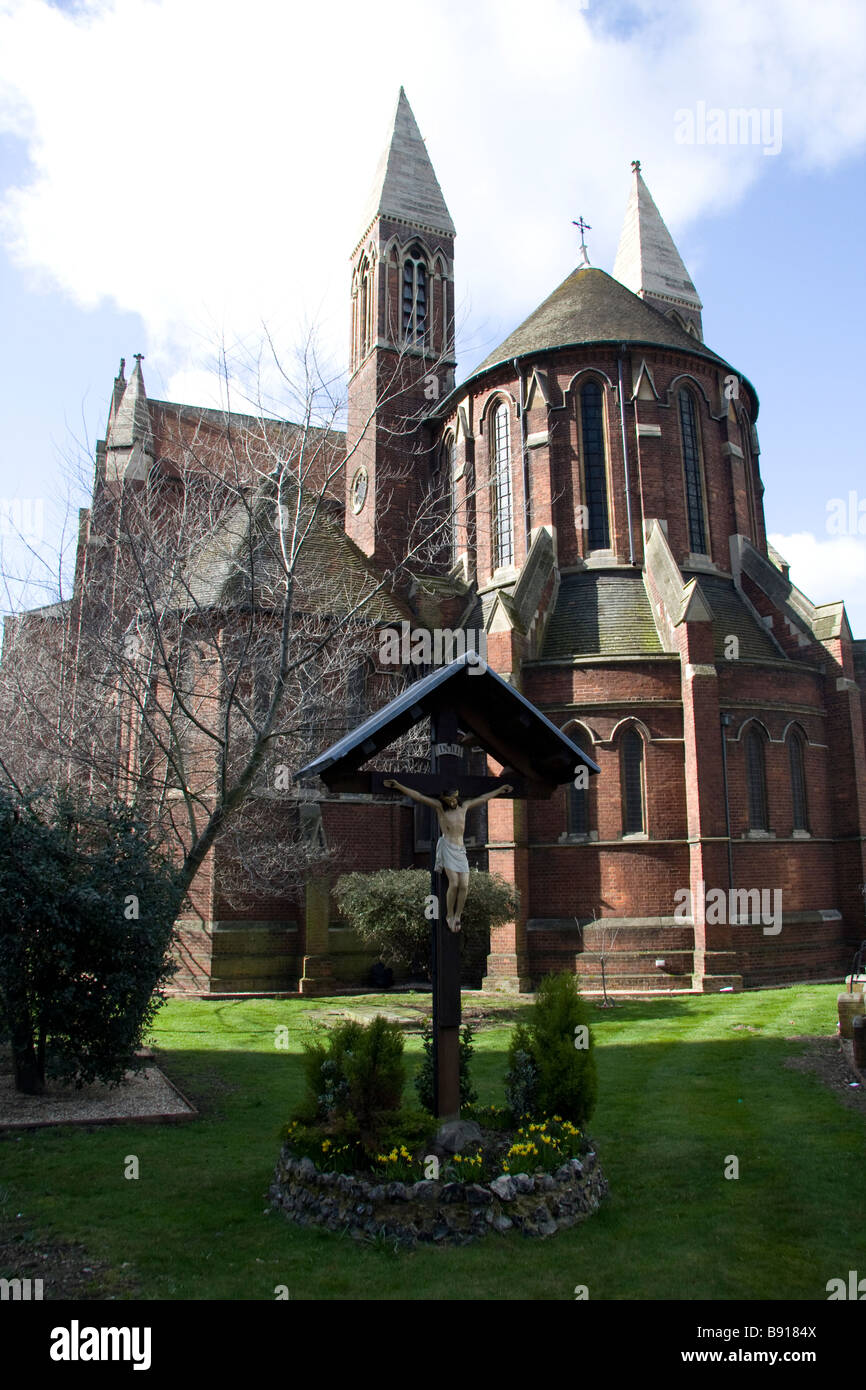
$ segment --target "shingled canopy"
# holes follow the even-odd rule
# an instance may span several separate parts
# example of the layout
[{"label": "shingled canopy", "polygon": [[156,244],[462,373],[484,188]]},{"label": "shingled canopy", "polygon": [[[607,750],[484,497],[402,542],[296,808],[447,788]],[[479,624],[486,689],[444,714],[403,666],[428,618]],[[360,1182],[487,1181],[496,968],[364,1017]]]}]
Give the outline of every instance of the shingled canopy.
[{"label": "shingled canopy", "polygon": [[599,773],[598,765],[570,740],[528,700],[493,671],[474,652],[469,652],[422,678],[299,771],[294,780],[319,776],[333,792],[368,792],[379,789],[377,774],[360,772],[361,766],[422,720],[446,710],[453,711],[461,727],[473,734],[475,743],[504,767],[511,768],[524,783],[517,794],[543,798],[550,796],[556,787],[573,780],[577,768],[584,764],[591,773]]}]

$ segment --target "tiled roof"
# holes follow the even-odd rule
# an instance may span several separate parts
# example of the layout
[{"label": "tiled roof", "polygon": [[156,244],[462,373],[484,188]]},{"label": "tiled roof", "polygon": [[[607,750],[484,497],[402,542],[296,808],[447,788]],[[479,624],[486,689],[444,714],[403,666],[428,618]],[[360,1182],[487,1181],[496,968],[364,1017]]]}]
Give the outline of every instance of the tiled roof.
[{"label": "tiled roof", "polygon": [[547,627],[540,656],[544,660],[568,659],[574,656],[601,655],[660,654],[663,650],[655,625],[641,574],[590,570],[562,577],[554,613]]},{"label": "tiled roof", "polygon": [[[173,598],[177,606],[220,607],[244,607],[251,603],[260,608],[280,609],[285,581],[281,560],[274,502],[263,496],[249,509],[241,502],[231,509],[214,529],[197,558],[187,594],[183,586],[177,584]],[[294,572],[296,612],[338,615],[347,613],[375,591],[381,576],[336,520],[320,513],[304,543]],[[366,623],[399,621],[410,616],[408,609],[383,588],[365,603],[357,620]],[[251,548],[255,558],[251,566]]]},{"label": "tiled roof", "polygon": [[738,657],[742,660],[783,660],[784,656],[762,624],[757,620],[743,601],[731,580],[701,573],[697,577],[700,589],[712,612],[715,656],[717,661],[726,661],[725,645],[728,636],[735,635],[739,643]]},{"label": "tiled roof", "polygon": [[473,377],[494,366],[529,353],[555,348],[601,342],[632,342],[666,346],[696,354],[724,366],[728,364],[672,320],[651,306],[604,271],[593,267],[584,267],[575,271],[472,373]]}]

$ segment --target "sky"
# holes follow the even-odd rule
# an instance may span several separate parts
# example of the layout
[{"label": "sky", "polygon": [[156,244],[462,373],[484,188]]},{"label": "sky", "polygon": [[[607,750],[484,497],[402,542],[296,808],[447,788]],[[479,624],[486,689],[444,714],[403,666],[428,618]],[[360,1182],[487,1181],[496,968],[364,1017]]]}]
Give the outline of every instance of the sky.
[{"label": "sky", "polygon": [[[579,260],[573,218],[585,217],[590,261],[611,272],[636,158],[703,301],[704,340],[757,388],[765,513],[771,541],[791,563],[791,577],[815,603],[844,599],[855,636],[866,636],[866,471],[858,419],[865,305],[862,242],[866,193],[866,9],[861,0],[585,0],[428,0],[422,5],[255,0],[0,0],[0,544],[7,567],[30,578],[30,602],[54,598],[58,549],[75,538],[68,504],[87,505],[87,495],[68,482],[71,470],[87,480],[120,358],[140,352],[149,395],[207,405],[221,402],[217,362],[254,362],[267,335],[286,364],[311,331],[329,371],[345,373],[349,334],[350,253],[363,229],[358,224],[402,83],[424,138],[457,230],[458,379],[466,375],[569,274]],[[757,108],[762,117],[747,140],[729,112]]]}]

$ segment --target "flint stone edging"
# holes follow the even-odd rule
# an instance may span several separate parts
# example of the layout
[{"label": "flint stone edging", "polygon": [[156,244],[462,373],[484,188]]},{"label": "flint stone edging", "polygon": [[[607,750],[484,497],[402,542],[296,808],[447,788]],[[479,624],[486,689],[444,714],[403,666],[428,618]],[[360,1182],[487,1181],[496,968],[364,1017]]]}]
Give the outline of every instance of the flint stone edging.
[{"label": "flint stone edging", "polygon": [[608,1183],[593,1152],[563,1164],[556,1174],[502,1174],[488,1184],[424,1180],[414,1183],[393,1182],[384,1184],[358,1175],[319,1173],[309,1158],[298,1159],[283,1144],[268,1195],[272,1206],[300,1225],[317,1225],[361,1239],[379,1235],[409,1249],[421,1243],[464,1244],[490,1232],[517,1229],[525,1235],[545,1238],[577,1223],[595,1211],[608,1192]]}]

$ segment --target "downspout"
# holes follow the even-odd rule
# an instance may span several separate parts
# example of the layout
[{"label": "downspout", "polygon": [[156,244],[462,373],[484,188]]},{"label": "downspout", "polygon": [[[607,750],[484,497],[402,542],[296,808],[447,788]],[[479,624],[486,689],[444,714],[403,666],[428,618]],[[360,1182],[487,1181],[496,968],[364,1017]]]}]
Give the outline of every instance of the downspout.
[{"label": "downspout", "polygon": [[730,810],[728,785],[727,744],[726,730],[731,725],[731,718],[730,714],[722,713],[721,718],[721,733],[725,814],[727,841],[727,849],[729,888],[733,888],[734,883]]},{"label": "downspout", "polygon": [[622,342],[618,359],[618,386],[622,447],[624,467],[625,492],[629,546],[629,564],[634,565],[635,561],[632,525],[630,490],[629,481],[629,463],[627,445],[622,367],[626,344]]},{"label": "downspout", "polygon": [[521,438],[523,505],[524,536],[525,546],[525,558],[529,555],[530,543],[529,493],[528,480],[528,457],[525,412],[525,406],[524,379],[519,364],[519,358],[514,358],[513,365],[519,381],[519,407]]}]

